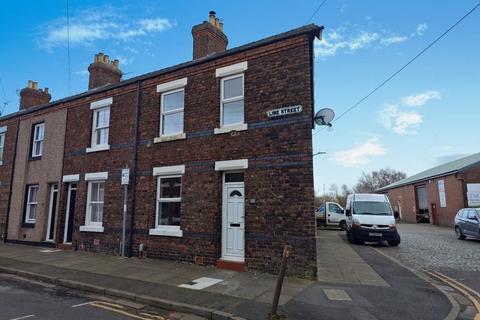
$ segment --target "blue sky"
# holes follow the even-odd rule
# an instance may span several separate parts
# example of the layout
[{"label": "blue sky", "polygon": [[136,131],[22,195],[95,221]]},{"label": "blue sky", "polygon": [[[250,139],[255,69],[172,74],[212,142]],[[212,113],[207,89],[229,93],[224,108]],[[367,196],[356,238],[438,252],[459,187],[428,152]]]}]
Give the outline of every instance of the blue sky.
[{"label": "blue sky", "polygon": [[[174,1],[90,1],[70,0],[71,46],[71,79],[69,87],[65,31],[66,1],[3,1],[0,16],[0,36],[2,43],[0,54],[0,102],[9,101],[3,112],[10,113],[18,109],[18,90],[24,87],[29,79],[38,81],[40,87],[49,87],[54,99],[85,91],[88,80],[87,68],[95,53],[102,51],[121,61],[121,67],[127,78],[190,60],[192,53],[191,27],[207,18],[208,11],[213,9],[224,22],[230,48],[304,25],[322,1]],[[314,130],[314,151],[327,151],[326,155],[315,156],[315,173],[316,191],[321,192],[323,184],[354,185],[363,170],[367,172],[385,167],[406,171],[409,175],[459,156],[479,152],[480,140],[478,121],[480,117],[480,10],[478,10],[402,73],[358,107],[334,124],[332,130],[318,129]],[[406,62],[477,3],[470,0],[452,2],[436,1],[356,1],[328,0],[311,21],[325,26],[324,41],[316,43],[315,76],[315,108],[331,107],[339,115]]]}]

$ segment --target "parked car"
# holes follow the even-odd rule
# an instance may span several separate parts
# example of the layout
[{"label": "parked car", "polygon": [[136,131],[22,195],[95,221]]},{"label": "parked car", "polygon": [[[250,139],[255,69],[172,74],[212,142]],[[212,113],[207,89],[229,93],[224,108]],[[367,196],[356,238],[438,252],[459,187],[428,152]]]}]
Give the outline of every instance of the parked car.
[{"label": "parked car", "polygon": [[467,237],[480,238],[480,208],[466,208],[459,210],[455,217],[455,231],[457,238],[463,240]]},{"label": "parked car", "polygon": [[323,205],[316,210],[315,215],[318,222],[324,225],[331,226],[337,226],[344,230],[346,229],[346,221],[345,212],[341,205],[335,202],[326,202],[326,211]]},{"label": "parked car", "polygon": [[387,196],[383,194],[352,194],[347,197],[345,212],[347,224],[346,231],[348,239],[351,243],[376,242],[386,241],[391,246],[399,246],[401,239],[397,230],[395,220],[399,213],[393,212]]}]

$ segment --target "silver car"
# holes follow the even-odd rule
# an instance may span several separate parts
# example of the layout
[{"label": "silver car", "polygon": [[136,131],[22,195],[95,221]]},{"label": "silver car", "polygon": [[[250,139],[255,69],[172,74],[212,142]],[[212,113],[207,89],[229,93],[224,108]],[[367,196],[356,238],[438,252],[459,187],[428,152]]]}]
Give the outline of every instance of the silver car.
[{"label": "silver car", "polygon": [[460,210],[455,217],[455,231],[457,238],[463,240],[467,237],[480,238],[480,208],[465,208]]}]

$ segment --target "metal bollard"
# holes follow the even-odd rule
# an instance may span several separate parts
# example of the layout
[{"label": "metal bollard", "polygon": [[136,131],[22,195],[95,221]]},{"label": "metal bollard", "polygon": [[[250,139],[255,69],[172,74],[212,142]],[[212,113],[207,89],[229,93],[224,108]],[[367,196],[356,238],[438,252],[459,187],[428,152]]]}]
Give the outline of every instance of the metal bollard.
[{"label": "metal bollard", "polygon": [[271,317],[277,316],[277,312],[279,300],[283,284],[287,263],[288,257],[289,257],[292,250],[292,247],[289,245],[285,245],[283,253],[281,265],[274,294],[273,303],[272,301]]}]

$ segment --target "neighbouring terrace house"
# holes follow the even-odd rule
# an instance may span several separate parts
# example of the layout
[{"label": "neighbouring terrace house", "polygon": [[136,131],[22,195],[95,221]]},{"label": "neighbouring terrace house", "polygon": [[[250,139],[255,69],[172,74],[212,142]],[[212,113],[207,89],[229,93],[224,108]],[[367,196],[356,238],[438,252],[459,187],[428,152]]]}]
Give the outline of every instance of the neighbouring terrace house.
[{"label": "neighbouring terrace house", "polygon": [[[310,278],[316,274],[316,257],[312,149],[313,107],[313,40],[321,37],[322,27],[309,25],[228,50],[228,39],[218,18],[210,11],[209,19],[193,27],[193,60],[123,81],[118,60],[112,60],[103,53],[96,54],[90,66],[89,91],[52,102],[41,100],[36,94],[33,105],[28,102],[19,112],[0,118],[0,137],[4,142],[4,160],[0,174],[0,226],[6,225],[7,241],[54,246],[61,248],[119,254],[122,230],[123,202],[122,169],[130,168],[130,182],[128,186],[126,248],[129,255],[138,255],[141,248],[147,257],[189,262],[239,270],[256,270],[271,272],[278,270],[284,245],[293,245],[293,253],[289,262],[289,274]],[[48,90],[39,90],[34,82],[27,86],[38,94],[48,95]]]},{"label": "neighbouring terrace house", "polygon": [[438,225],[451,226],[454,224],[454,218],[457,212],[462,208],[480,206],[480,152],[454,161],[443,164],[411,176],[380,189],[379,192],[386,193],[392,205],[400,214],[401,219],[408,222],[419,223],[429,223]]}]

